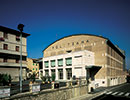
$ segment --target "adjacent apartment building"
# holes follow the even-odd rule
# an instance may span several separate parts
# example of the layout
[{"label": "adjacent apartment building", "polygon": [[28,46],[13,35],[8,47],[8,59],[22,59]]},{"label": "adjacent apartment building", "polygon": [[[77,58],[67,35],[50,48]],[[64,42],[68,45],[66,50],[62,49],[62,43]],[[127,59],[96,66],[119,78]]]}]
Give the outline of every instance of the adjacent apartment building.
[{"label": "adjacent apartment building", "polygon": [[[0,73],[5,73],[10,74],[13,80],[11,81],[19,81],[19,77],[20,65],[20,32],[13,29],[8,28],[6,27],[0,26]],[[22,64],[23,72],[22,76],[23,74],[23,79],[26,79],[26,69],[27,65],[26,61],[27,55],[27,38],[30,34],[25,33],[21,33],[23,34],[22,39]]]},{"label": "adjacent apartment building", "polygon": [[43,50],[44,57],[43,58],[43,75],[47,75],[52,76],[50,75],[55,74],[56,76],[56,80],[68,80],[72,77],[74,76],[77,78],[82,78],[90,80],[90,78],[94,86],[111,86],[123,83],[125,82],[126,73],[125,68],[126,70],[125,61],[125,55],[124,51],[119,48],[119,47],[114,45],[109,39],[101,36],[86,34],[77,34],[75,35],[67,36],[60,39],[54,42],[47,47]]},{"label": "adjacent apartment building", "polygon": [[38,64],[37,59],[27,58],[27,67],[29,70],[29,72],[36,73],[36,77],[39,77],[39,62]]}]

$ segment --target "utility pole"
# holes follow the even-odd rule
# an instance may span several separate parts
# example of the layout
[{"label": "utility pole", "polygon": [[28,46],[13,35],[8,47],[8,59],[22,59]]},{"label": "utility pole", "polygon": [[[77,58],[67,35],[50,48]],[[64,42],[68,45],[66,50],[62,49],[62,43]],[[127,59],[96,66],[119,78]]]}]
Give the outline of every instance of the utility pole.
[{"label": "utility pole", "polygon": [[20,92],[22,92],[22,34],[24,25],[23,24],[19,24],[17,28],[19,29],[20,33],[20,77],[19,75],[20,79]]}]

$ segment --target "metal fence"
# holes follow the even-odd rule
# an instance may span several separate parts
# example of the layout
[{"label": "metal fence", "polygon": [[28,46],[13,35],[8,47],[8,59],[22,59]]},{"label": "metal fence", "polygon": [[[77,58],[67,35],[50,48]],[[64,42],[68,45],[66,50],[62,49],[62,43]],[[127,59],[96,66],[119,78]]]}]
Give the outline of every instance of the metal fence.
[{"label": "metal fence", "polygon": [[[10,87],[10,95],[14,95],[20,93],[20,86],[18,82],[17,83],[13,83]],[[51,89],[52,88],[52,84],[50,83],[43,84],[41,81],[40,83],[37,84],[40,84],[40,91],[43,90],[47,89]],[[29,82],[23,82],[22,89],[23,94],[25,92],[29,92],[30,90]],[[64,87],[68,86],[67,85],[67,82],[59,82],[59,88]],[[76,81],[68,81],[71,82],[71,86],[73,86],[78,85],[78,81],[74,80]],[[86,81],[82,81],[81,83],[80,81],[80,84],[84,85]]]}]

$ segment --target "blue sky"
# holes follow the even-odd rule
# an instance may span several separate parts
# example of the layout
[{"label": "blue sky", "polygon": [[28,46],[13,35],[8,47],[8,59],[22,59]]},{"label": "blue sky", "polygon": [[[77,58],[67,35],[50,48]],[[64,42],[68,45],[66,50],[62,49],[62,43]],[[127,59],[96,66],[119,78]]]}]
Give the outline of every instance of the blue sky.
[{"label": "blue sky", "polygon": [[127,67],[130,68],[130,44],[129,46],[130,40],[130,0],[0,0],[0,25],[15,29],[17,30],[17,26],[19,23],[23,23],[25,25],[24,32],[31,34],[32,35],[28,37],[27,45],[28,57],[35,58],[39,58],[43,56],[42,51],[43,49],[51,43],[65,36],[74,34],[85,33],[99,35],[101,35],[108,38],[115,44],[126,51],[126,57]]}]

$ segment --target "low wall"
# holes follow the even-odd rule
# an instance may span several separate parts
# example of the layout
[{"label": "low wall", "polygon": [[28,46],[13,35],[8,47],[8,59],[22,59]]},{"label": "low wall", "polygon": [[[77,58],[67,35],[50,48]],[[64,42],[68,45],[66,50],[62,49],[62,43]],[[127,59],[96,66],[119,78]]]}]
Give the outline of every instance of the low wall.
[{"label": "low wall", "polygon": [[[43,90],[37,93],[29,93],[31,92],[22,93],[15,95],[11,96],[8,98],[5,99],[7,100],[7,99],[20,100],[64,100],[73,98],[79,96],[83,95],[87,93],[87,89],[88,89],[86,85],[83,85],[81,86],[65,87],[64,87],[57,89],[53,89]],[[0,99],[3,100],[4,100],[4,99]]]}]

